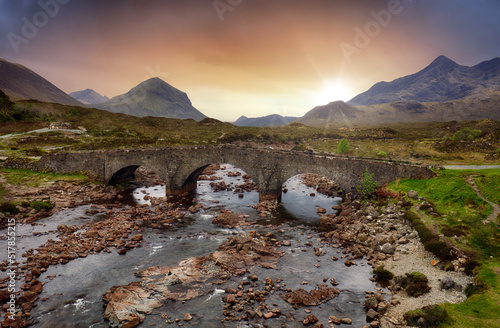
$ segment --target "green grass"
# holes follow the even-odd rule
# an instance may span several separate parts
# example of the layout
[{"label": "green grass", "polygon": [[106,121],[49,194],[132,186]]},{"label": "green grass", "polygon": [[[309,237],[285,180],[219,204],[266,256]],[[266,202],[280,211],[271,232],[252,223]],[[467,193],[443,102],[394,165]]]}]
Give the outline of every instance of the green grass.
[{"label": "green grass", "polygon": [[3,173],[4,177],[9,184],[16,185],[26,185],[32,187],[37,187],[45,183],[60,181],[83,181],[88,179],[85,175],[81,174],[67,174],[49,173],[33,171],[25,169],[12,169],[2,168],[0,171]]},{"label": "green grass", "polygon": [[390,187],[395,190],[406,192],[413,189],[431,202],[431,206],[441,215],[437,217],[429,215],[426,211],[420,211],[425,217],[427,225],[435,225],[442,228],[448,227],[450,231],[457,230],[462,237],[457,241],[451,238],[459,247],[474,253],[481,266],[475,269],[476,293],[460,304],[445,304],[445,308],[452,321],[448,323],[441,324],[440,327],[476,328],[481,327],[500,327],[500,228],[493,223],[485,224],[481,222],[491,213],[491,207],[478,197],[470,186],[465,182],[464,178],[470,175],[480,175],[477,180],[481,180],[481,186],[478,185],[485,197],[492,201],[498,196],[498,179],[500,175],[500,170],[495,170],[450,170],[438,171],[437,178],[426,180],[408,180],[393,182]]},{"label": "green grass", "polygon": [[399,190],[406,191],[413,190],[417,191],[419,195],[431,200],[436,204],[438,212],[442,214],[448,214],[448,220],[455,222],[459,219],[464,219],[469,216],[476,216],[478,220],[486,218],[491,212],[491,206],[481,199],[467,183],[463,178],[471,172],[466,170],[445,170],[437,172],[437,178],[426,180],[406,180],[399,183],[393,183],[392,186]]},{"label": "green grass", "polygon": [[500,204],[500,169],[488,169],[486,170],[481,170],[479,176],[475,180],[476,184],[485,198],[494,203]]},{"label": "green grass", "polygon": [[[439,215],[438,217],[427,215],[427,212],[421,212],[426,218],[425,223],[437,226],[447,236],[448,231],[459,230],[463,237],[458,244],[461,248],[477,253],[482,259],[487,259],[491,256],[495,257],[500,256],[500,231],[497,225],[481,223],[490,215],[492,209],[490,205],[479,197],[464,179],[471,174],[478,175],[485,175],[489,177],[488,181],[493,181],[500,176],[500,170],[449,170],[437,171],[438,175],[435,179],[421,180],[408,180],[392,183],[391,188],[403,191],[415,190],[422,196],[431,201]],[[497,186],[486,185],[491,189],[498,188]]]},{"label": "green grass", "polygon": [[478,283],[485,285],[485,290],[468,298],[465,302],[458,304],[446,304],[445,307],[453,322],[452,324],[445,325],[442,327],[457,328],[465,328],[496,327],[500,327],[500,261],[495,260],[484,262],[475,278]]},{"label": "green grass", "polygon": [[0,183],[0,203],[3,203],[4,199],[4,197],[8,192],[8,191],[2,183]]}]

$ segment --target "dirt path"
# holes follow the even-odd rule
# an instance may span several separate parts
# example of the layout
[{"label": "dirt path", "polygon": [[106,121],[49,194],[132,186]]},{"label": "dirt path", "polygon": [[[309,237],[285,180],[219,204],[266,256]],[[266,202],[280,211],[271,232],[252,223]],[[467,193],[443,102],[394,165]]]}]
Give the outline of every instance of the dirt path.
[{"label": "dirt path", "polygon": [[500,214],[500,206],[490,201],[483,196],[476,184],[474,178],[477,177],[473,175],[469,175],[465,180],[473,189],[478,196],[492,206],[492,211],[490,215],[487,219],[482,222],[486,225],[490,221],[497,224],[496,219]]}]

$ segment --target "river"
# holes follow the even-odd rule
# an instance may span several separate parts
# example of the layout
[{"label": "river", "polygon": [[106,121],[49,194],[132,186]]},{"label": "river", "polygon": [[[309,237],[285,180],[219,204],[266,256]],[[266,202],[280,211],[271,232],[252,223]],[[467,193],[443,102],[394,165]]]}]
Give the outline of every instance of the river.
[{"label": "river", "polygon": [[[267,277],[285,284],[287,288],[311,290],[333,277],[338,282],[339,296],[319,306],[311,307],[294,307],[283,301],[277,293],[270,295],[266,302],[280,308],[283,315],[273,319],[255,318],[247,322],[222,321],[224,307],[221,298],[226,288],[237,288],[242,278],[232,278],[222,285],[208,287],[203,296],[184,302],[168,301],[148,315],[140,327],[196,326],[207,327],[303,327],[303,321],[309,310],[326,326],[330,315],[352,318],[354,327],[366,324],[364,304],[366,291],[375,291],[377,286],[371,280],[371,268],[364,259],[357,260],[357,265],[347,267],[343,260],[333,261],[332,256],[341,258],[343,249],[322,244],[319,235],[317,207],[322,207],[332,212],[332,206],[340,203],[342,199],[328,197],[317,193],[314,197],[309,195],[316,191],[302,184],[299,177],[293,177],[286,182],[288,192],[283,194],[281,207],[270,217],[262,218],[252,206],[258,203],[258,191],[244,192],[242,198],[232,191],[213,192],[208,181],[199,181],[194,204],[186,203],[185,207],[199,203],[204,203],[203,211],[184,217],[185,223],[168,230],[160,230],[143,227],[141,232],[144,238],[143,246],[132,249],[124,255],[120,255],[115,251],[90,255],[85,258],[79,258],[62,265],[50,266],[39,279],[45,286],[31,314],[36,328],[83,327],[108,327],[108,322],[103,320],[103,294],[113,286],[125,285],[138,280],[134,273],[155,266],[175,266],[181,261],[190,257],[207,255],[217,250],[218,246],[229,237],[250,230],[256,230],[263,235],[271,231],[278,240],[291,240],[291,246],[280,248],[285,252],[276,269],[264,269],[256,266],[250,271],[262,281]],[[28,249],[37,247],[51,238],[57,239],[56,229],[59,224],[78,225],[103,218],[98,214],[94,215],[87,214],[90,206],[81,206],[76,208],[65,210],[39,221],[34,225],[18,225],[18,243],[21,253]],[[221,209],[229,209],[236,213],[244,213],[260,225],[249,228],[224,229],[211,223],[212,219],[219,214]],[[147,203],[143,196],[162,197],[165,193],[163,185],[146,188],[139,188],[131,192],[129,201],[123,200],[122,207]],[[215,172],[227,184],[242,184],[241,176],[228,176],[228,172],[241,172],[228,164],[224,169]],[[182,319],[187,312],[193,315],[193,320],[189,322],[170,323],[176,318]],[[320,257],[315,255],[314,247],[321,249],[324,254]],[[42,233],[34,237],[34,231]],[[5,241],[0,241],[1,248]],[[172,320],[165,320],[165,315]]]}]

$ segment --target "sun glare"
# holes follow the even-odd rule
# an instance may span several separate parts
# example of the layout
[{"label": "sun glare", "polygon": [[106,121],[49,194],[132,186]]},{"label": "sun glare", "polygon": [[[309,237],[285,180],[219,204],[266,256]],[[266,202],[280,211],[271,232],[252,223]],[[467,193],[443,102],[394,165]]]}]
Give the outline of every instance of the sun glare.
[{"label": "sun glare", "polygon": [[324,84],[323,90],[319,91],[316,95],[316,100],[317,105],[324,105],[339,100],[346,101],[350,100],[351,96],[351,92],[344,84],[337,82],[335,83],[328,83]]}]

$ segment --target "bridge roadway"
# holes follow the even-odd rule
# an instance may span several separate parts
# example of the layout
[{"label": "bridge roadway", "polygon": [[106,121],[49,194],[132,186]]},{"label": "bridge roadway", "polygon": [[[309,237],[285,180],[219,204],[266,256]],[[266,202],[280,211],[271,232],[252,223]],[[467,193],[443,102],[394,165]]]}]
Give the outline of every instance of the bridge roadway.
[{"label": "bridge roadway", "polygon": [[428,167],[410,164],[359,158],[332,154],[237,147],[228,145],[218,146],[184,147],[149,149],[112,150],[49,154],[42,157],[38,164],[38,169],[63,173],[78,172],[85,172],[106,183],[111,183],[130,177],[138,167],[143,166],[157,173],[165,181],[167,195],[193,191],[196,187],[197,178],[208,165],[215,163],[223,163],[232,164],[246,172],[258,186],[261,200],[280,200],[282,186],[285,181],[296,175],[306,173],[315,173],[334,180],[343,190],[345,195],[349,193],[355,198],[358,194],[355,188],[362,183],[364,170],[374,174],[374,180],[381,185],[400,178],[430,178],[435,175]]}]

